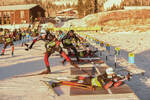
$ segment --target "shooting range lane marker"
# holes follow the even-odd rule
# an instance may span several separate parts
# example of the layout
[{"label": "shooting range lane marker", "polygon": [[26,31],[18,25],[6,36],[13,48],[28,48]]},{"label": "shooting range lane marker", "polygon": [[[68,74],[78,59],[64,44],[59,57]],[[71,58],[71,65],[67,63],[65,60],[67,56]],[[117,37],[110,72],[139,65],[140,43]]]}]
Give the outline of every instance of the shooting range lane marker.
[{"label": "shooting range lane marker", "polygon": [[117,56],[115,54],[115,69],[117,66]]},{"label": "shooting range lane marker", "polygon": [[115,49],[115,55],[114,53],[115,59],[115,69],[117,66],[117,56],[121,55],[120,54],[120,49],[121,48],[117,47]]},{"label": "shooting range lane marker", "polygon": [[120,49],[121,48],[117,47],[115,49],[115,55],[118,55],[116,56],[120,55]]},{"label": "shooting range lane marker", "polygon": [[103,55],[103,50],[102,51],[101,48],[103,49],[104,46],[104,42],[102,41],[100,41],[100,56],[101,58]]},{"label": "shooting range lane marker", "polygon": [[103,47],[104,47],[104,41],[100,41],[100,46]]},{"label": "shooting range lane marker", "polygon": [[110,52],[110,44],[107,43],[106,45],[106,49],[109,54]]},{"label": "shooting range lane marker", "polygon": [[108,59],[108,57],[110,53],[110,44],[107,43],[106,46],[106,62]]},{"label": "shooting range lane marker", "polygon": [[133,53],[129,53],[128,58],[129,56],[129,64],[134,64],[135,62],[134,63],[135,58],[135,54]]}]

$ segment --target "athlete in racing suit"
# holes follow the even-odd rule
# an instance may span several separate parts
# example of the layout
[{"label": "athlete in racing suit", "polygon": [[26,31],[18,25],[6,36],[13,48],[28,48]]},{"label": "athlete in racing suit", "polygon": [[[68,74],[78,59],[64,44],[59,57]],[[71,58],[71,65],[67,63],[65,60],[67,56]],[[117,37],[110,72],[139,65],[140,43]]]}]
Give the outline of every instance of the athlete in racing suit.
[{"label": "athlete in racing suit", "polygon": [[[79,56],[77,50],[73,44],[73,43],[71,42],[75,40],[76,42],[81,40],[75,35],[75,34],[73,30],[69,31],[62,39],[62,43],[64,48],[67,49],[68,53],[68,55],[71,55],[71,51],[72,49],[78,62],[80,61]],[[65,61],[64,59],[63,64]]]},{"label": "athlete in racing suit", "polygon": [[41,74],[46,74],[51,73],[50,66],[48,59],[51,55],[51,53],[52,55],[55,51],[60,53],[62,57],[64,57],[66,60],[67,61],[72,65],[76,67],[76,68],[80,68],[75,64],[74,64],[62,49],[60,46],[60,43],[54,35],[53,35],[48,31],[47,30],[46,34],[42,35],[35,39],[34,39],[32,43],[26,50],[31,49],[34,44],[39,40],[41,40],[45,41],[45,46],[46,50],[44,58],[44,60],[47,70],[42,72]]},{"label": "athlete in racing suit", "polygon": [[4,41],[4,46],[2,50],[0,55],[4,55],[5,51],[5,49],[6,49],[8,45],[10,45],[12,49],[12,57],[14,54],[14,49],[13,38],[8,32],[10,31],[7,31],[6,35],[3,37]]}]

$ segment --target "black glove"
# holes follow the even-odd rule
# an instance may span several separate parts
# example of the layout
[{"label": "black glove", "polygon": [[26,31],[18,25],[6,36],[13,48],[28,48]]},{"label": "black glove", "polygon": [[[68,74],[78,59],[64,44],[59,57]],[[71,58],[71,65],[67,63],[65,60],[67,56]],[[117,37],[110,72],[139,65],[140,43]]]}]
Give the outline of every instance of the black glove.
[{"label": "black glove", "polygon": [[25,45],[28,49],[28,44],[26,44]]}]

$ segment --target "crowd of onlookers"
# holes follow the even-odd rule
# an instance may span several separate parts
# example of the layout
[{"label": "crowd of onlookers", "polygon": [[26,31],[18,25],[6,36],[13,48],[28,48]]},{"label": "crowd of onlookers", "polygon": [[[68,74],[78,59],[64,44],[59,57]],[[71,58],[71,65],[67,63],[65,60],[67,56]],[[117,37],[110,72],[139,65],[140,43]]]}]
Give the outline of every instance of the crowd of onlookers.
[{"label": "crowd of onlookers", "polygon": [[3,43],[3,37],[4,39],[5,35],[10,34],[10,35],[14,42],[15,41],[22,41],[22,45],[27,41],[33,40],[32,39],[33,36],[37,36],[39,32],[38,33],[39,28],[34,28],[36,29],[31,28],[31,26],[28,27],[25,27],[17,29],[6,29],[0,28],[0,43]]}]

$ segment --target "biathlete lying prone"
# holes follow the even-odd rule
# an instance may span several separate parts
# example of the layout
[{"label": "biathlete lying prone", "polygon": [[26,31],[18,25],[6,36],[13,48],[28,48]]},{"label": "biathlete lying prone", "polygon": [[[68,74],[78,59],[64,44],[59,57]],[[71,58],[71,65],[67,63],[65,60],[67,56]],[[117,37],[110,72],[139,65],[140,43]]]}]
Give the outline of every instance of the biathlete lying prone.
[{"label": "biathlete lying prone", "polygon": [[96,77],[89,76],[85,77],[81,76],[76,77],[75,81],[74,79],[70,81],[64,81],[56,82],[52,82],[51,87],[55,88],[55,87],[63,85],[72,86],[70,87],[75,87],[83,89],[89,89],[93,91],[94,90],[98,87],[103,88],[107,90],[107,89],[112,87],[115,86],[113,87],[118,87],[122,85],[122,83],[123,85],[125,80],[130,80],[130,79],[132,76],[129,72],[128,75],[124,76],[120,75],[114,73],[112,68],[107,68],[105,73],[101,75],[95,76]]}]

